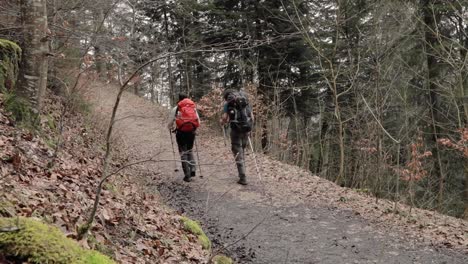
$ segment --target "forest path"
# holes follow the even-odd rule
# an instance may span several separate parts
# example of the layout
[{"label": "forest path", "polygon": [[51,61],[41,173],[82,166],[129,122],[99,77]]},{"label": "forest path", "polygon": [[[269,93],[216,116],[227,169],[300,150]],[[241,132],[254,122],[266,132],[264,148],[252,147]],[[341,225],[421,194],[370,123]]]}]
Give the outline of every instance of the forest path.
[{"label": "forest path", "polygon": [[[178,163],[179,172],[174,172],[174,163],[169,161],[142,164],[131,168],[131,172],[142,185],[160,192],[170,206],[200,221],[216,247],[231,245],[224,251],[240,263],[468,263],[468,256],[462,252],[429,246],[395,229],[384,228],[361,216],[356,211],[344,208],[354,203],[362,204],[366,201],[372,209],[373,198],[353,196],[350,191],[346,190],[295,167],[278,162],[261,155],[258,159],[262,177],[257,177],[252,154],[247,156],[247,171],[249,185],[244,187],[237,184],[236,168],[228,146],[224,146],[223,139],[204,127],[197,136],[203,178],[197,177],[190,183],[183,182],[181,169]],[[115,130],[119,137],[119,147],[132,161],[148,159],[173,160],[171,143],[166,126],[167,111],[129,93],[125,93],[119,108]],[[107,121],[110,115],[117,91],[116,87],[95,84],[89,92],[89,98],[94,102],[94,110]],[[350,201],[344,206],[336,206],[341,201]]]}]

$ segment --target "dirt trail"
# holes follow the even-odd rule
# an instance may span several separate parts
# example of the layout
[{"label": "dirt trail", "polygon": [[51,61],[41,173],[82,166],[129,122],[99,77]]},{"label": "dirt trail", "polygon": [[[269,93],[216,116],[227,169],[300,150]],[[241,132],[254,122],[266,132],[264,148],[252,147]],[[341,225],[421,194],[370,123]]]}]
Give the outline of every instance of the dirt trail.
[{"label": "dirt trail", "polygon": [[[203,178],[198,177],[191,183],[183,183],[181,172],[174,172],[174,163],[170,161],[144,164],[132,169],[138,179],[147,187],[160,192],[170,206],[200,221],[216,246],[230,246],[225,252],[236,259],[236,263],[468,263],[468,257],[463,252],[429,246],[396,230],[379,227],[354,211],[337,207],[335,201],[343,198],[343,191],[332,191],[340,188],[326,181],[310,176],[300,169],[271,160],[264,156],[259,157],[259,165],[263,175],[260,179],[256,175],[252,155],[249,155],[247,164],[249,185],[245,187],[236,184],[236,171],[229,147],[225,147],[222,138],[215,137],[206,128],[199,131],[198,144],[202,166]],[[119,147],[133,160],[141,160],[153,157],[162,160],[169,160],[173,158],[169,135],[165,127],[167,111],[131,94],[125,94],[118,115],[117,130],[122,143]],[[91,92],[91,97],[94,101],[96,111],[108,118],[117,92],[116,88],[96,85]]]}]

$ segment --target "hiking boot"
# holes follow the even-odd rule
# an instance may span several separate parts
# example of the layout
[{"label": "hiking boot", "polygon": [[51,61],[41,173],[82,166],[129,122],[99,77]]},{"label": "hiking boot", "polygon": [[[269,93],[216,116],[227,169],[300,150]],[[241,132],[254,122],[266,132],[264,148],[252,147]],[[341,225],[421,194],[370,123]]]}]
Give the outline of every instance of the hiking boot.
[{"label": "hiking boot", "polygon": [[240,174],[239,179],[237,183],[241,185],[247,185],[246,177],[245,175],[241,175]]},{"label": "hiking boot", "polygon": [[186,176],[182,179],[186,182],[191,182],[191,177],[190,176]]}]

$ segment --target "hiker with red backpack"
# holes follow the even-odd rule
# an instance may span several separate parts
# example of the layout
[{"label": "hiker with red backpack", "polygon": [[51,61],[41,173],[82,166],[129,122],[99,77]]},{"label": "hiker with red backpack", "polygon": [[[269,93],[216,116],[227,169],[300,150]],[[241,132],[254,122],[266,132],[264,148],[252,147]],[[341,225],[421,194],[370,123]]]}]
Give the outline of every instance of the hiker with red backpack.
[{"label": "hiker with red backpack", "polygon": [[[192,177],[195,177],[196,173],[195,159],[192,151],[196,135],[195,133],[200,124],[199,116],[194,102],[188,98],[186,94],[181,93],[179,96],[179,100],[177,104],[172,110],[169,117],[168,129],[176,134],[176,140],[181,158],[184,175],[183,181],[190,182]],[[176,128],[173,127],[175,120]]]},{"label": "hiker with red backpack", "polygon": [[225,126],[229,123],[231,130],[230,134],[231,140],[231,149],[235,159],[238,172],[239,179],[237,183],[243,185],[247,185],[245,163],[244,155],[246,146],[249,144],[249,136],[252,129],[254,118],[252,109],[250,105],[246,94],[242,91],[226,90],[223,95],[225,102],[224,104],[222,117],[220,123],[225,130]]}]

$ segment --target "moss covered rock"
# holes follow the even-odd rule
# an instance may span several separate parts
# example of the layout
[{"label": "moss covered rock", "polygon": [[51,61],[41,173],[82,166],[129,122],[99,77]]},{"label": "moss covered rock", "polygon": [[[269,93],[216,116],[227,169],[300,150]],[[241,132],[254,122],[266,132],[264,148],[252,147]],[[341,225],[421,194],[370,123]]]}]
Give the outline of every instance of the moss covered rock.
[{"label": "moss covered rock", "polygon": [[114,263],[111,259],[96,251],[82,249],[77,242],[68,238],[57,228],[29,218],[0,218],[0,254],[30,263],[62,263],[85,264],[106,264]]},{"label": "moss covered rock", "polygon": [[209,250],[211,247],[211,242],[197,222],[190,219],[186,217],[182,217],[181,220],[184,225],[185,230],[197,236],[199,241],[203,248],[204,249]]},{"label": "moss covered rock", "polygon": [[213,264],[233,264],[233,260],[230,258],[226,256],[222,255],[219,255],[215,256],[212,260]]},{"label": "moss covered rock", "polygon": [[19,70],[19,60],[20,62],[22,52],[19,46],[13,42],[4,39],[0,39],[0,91],[3,91],[7,89],[12,90],[14,87],[18,76]]}]

